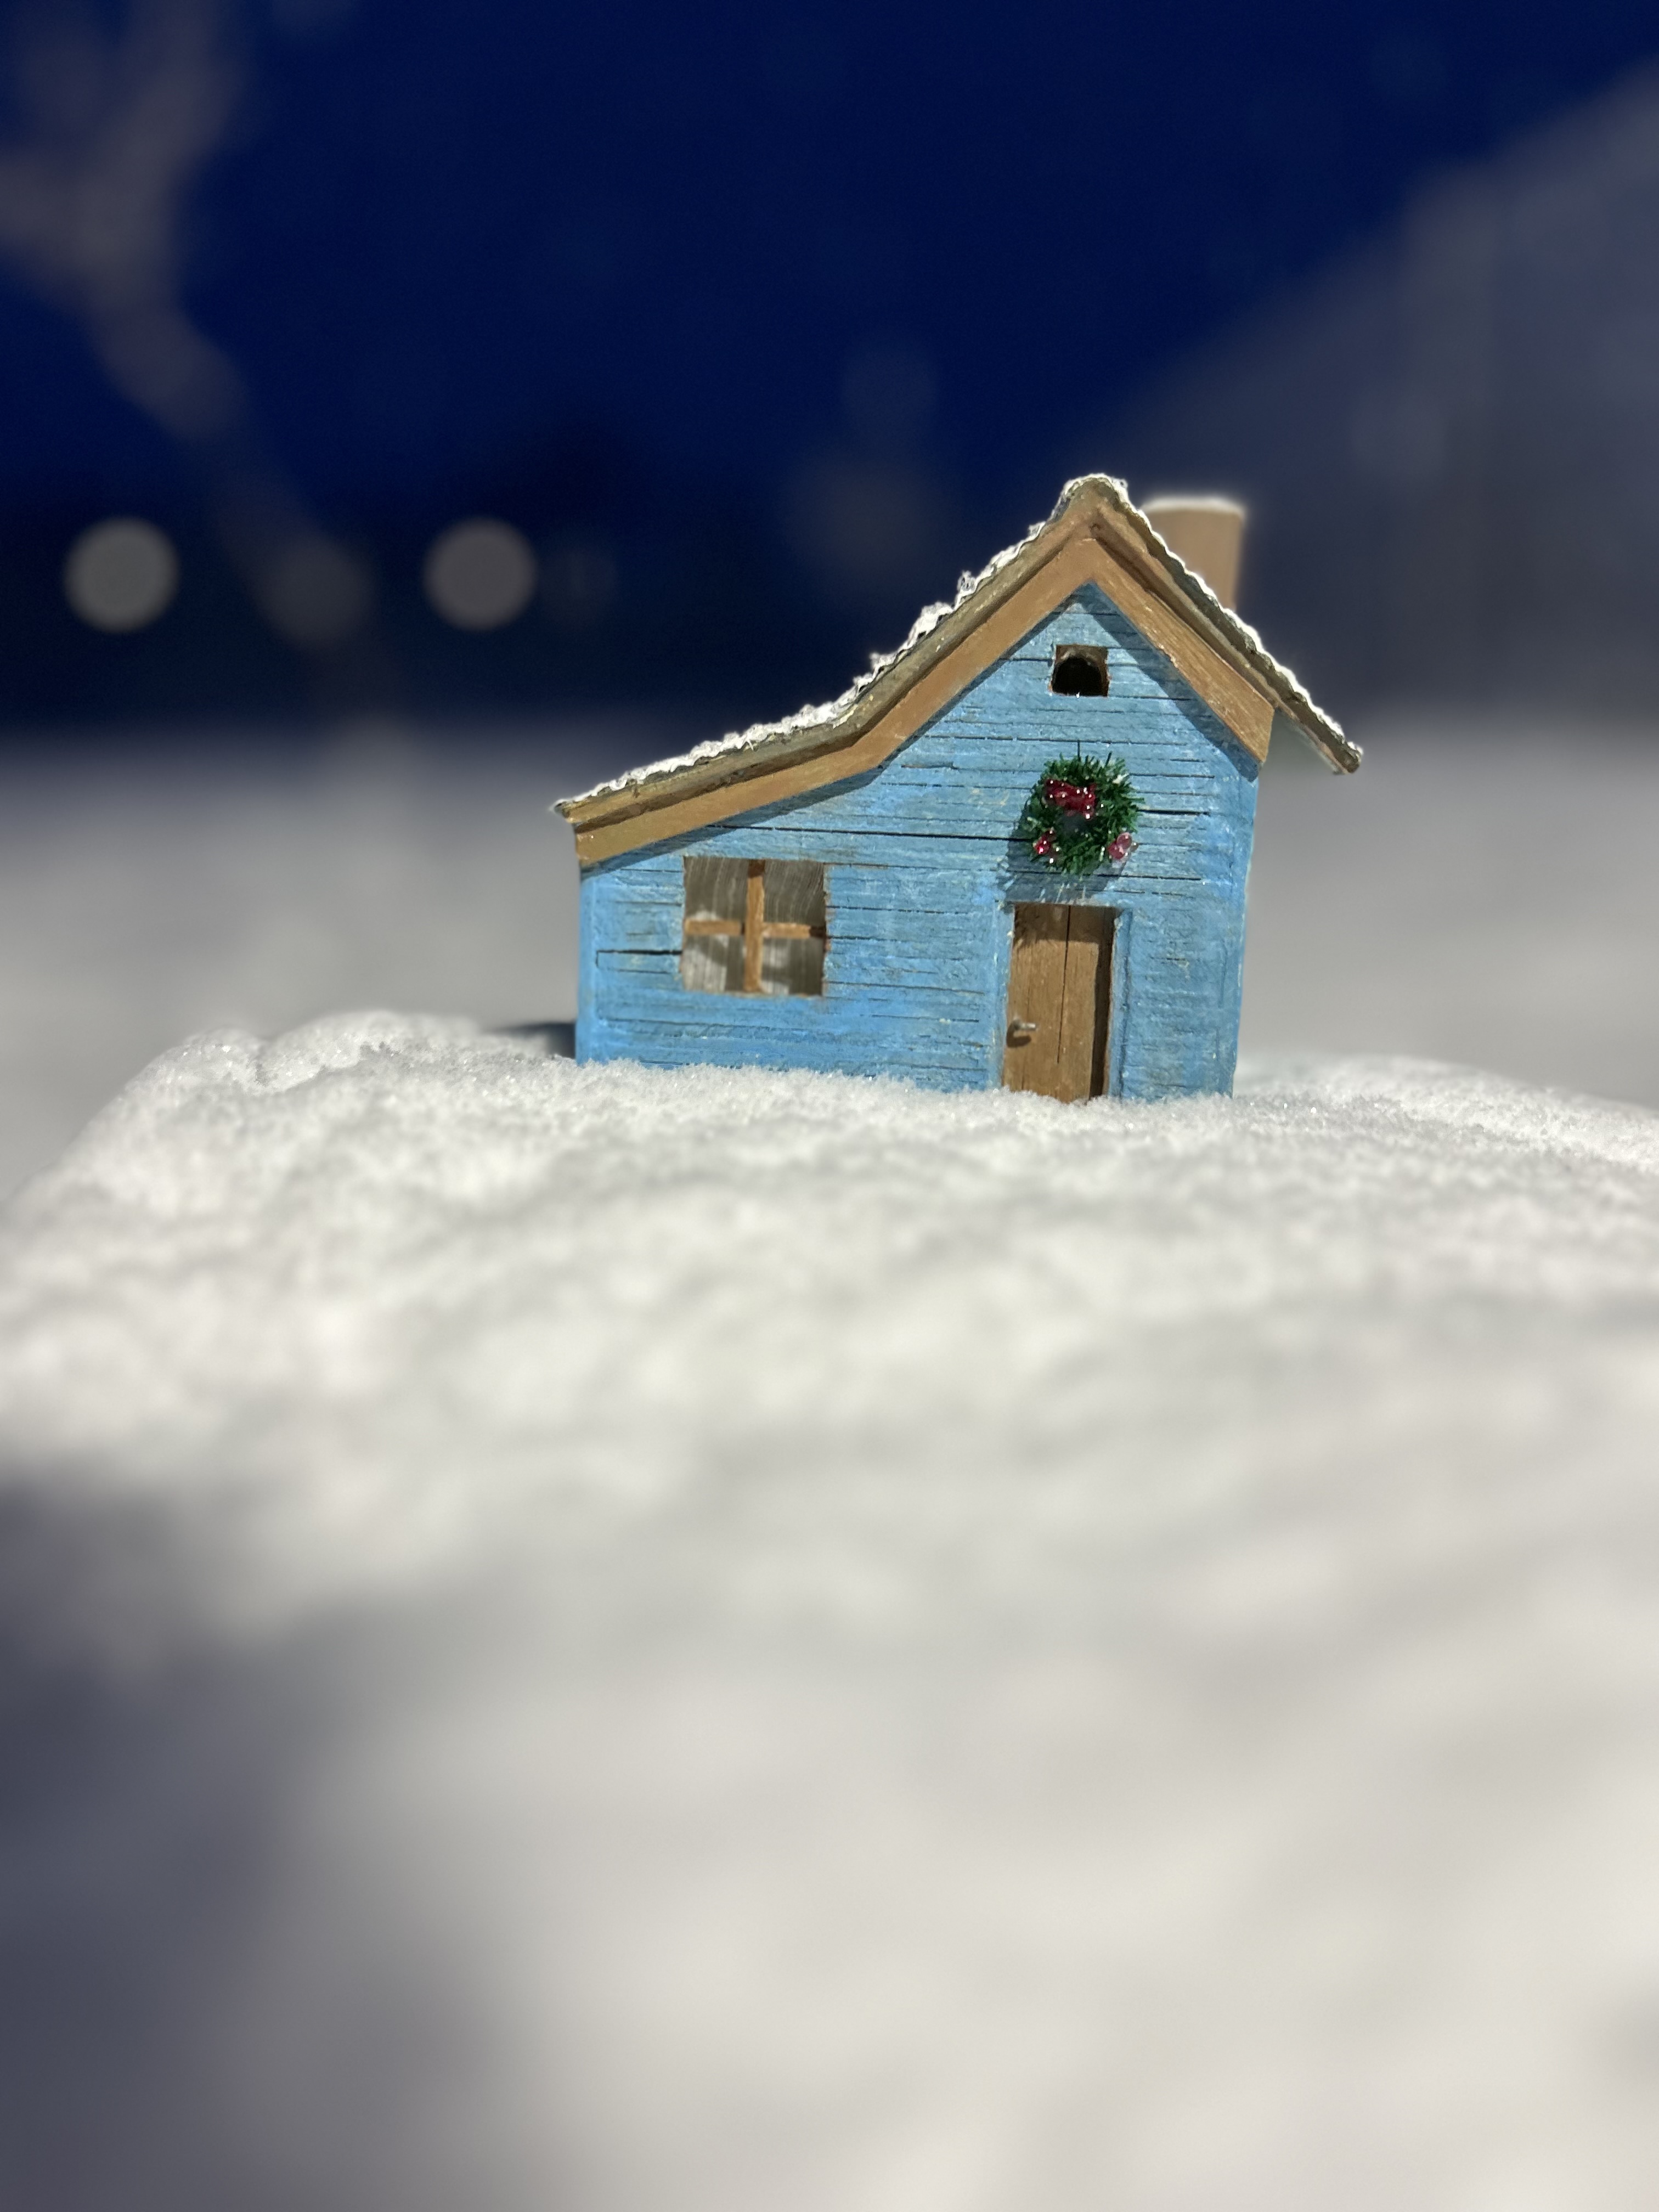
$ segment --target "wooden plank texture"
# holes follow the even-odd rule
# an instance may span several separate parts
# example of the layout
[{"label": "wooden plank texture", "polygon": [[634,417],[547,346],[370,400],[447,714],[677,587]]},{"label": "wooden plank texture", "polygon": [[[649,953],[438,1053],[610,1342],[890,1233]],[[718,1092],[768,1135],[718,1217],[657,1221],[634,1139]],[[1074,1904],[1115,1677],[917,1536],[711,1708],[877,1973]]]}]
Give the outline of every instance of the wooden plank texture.
[{"label": "wooden plank texture", "polygon": [[1060,1096],[1062,1081],[1061,1051],[1069,909],[1060,906],[1024,903],[1014,909],[1003,1079],[1006,1088]]},{"label": "wooden plank texture", "polygon": [[1112,916],[1105,908],[1067,908],[1067,939],[1057,1097],[1070,1103],[1100,1095],[1103,1088],[1109,1005],[1109,947]]},{"label": "wooden plank texture", "polygon": [[764,888],[764,860],[751,860],[748,862],[744,922],[744,990],[755,994],[760,992],[763,950]]},{"label": "wooden plank texture", "polygon": [[1024,903],[1014,910],[1002,1084],[1012,1090],[1037,1092],[1068,1103],[1098,1096],[1106,1087],[1112,915],[1103,908]]},{"label": "wooden plank texture", "polygon": [[[1110,1087],[1132,1098],[1230,1088],[1237,1043],[1245,892],[1257,789],[1255,762],[1218,716],[1103,592],[1085,587],[910,739],[886,768],[585,869],[578,1054],[680,1065],[701,1060],[897,1074],[938,1089],[992,1086],[1002,1080],[1017,908],[1078,907],[1100,917],[1093,971],[1118,994]],[[825,871],[823,994],[688,993],[680,978],[688,859],[739,865],[770,859],[817,862]],[[1135,850],[1124,866],[1075,884],[1034,864],[1012,839],[1024,799],[1048,761],[1078,750],[1121,757],[1146,803]],[[1100,644],[1109,653],[1112,686],[1106,698],[1054,696],[1047,686],[1055,643]]]}]

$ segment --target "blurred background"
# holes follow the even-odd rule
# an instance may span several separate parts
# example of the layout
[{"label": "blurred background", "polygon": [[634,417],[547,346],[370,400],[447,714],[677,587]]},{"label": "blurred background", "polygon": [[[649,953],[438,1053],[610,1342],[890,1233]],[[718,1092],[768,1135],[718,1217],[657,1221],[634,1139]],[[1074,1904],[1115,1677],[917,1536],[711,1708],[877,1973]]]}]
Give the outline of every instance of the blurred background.
[{"label": "blurred background", "polygon": [[1659,26],[1634,4],[1197,8],[725,5],[568,11],[507,0],[4,0],[0,55],[0,1189],[45,1161],[147,1054],[204,1023],[272,1026],[365,1000],[528,1021],[569,1014],[572,868],[545,803],[597,775],[836,690],[926,603],[1048,511],[1067,474],[1104,468],[1133,491],[1225,490],[1250,506],[1241,609],[1371,752],[1359,779],[1340,787],[1275,760],[1263,799],[1245,1042],[1430,1053],[1659,1103],[1659,1027],[1648,1010],[1659,625]]}]

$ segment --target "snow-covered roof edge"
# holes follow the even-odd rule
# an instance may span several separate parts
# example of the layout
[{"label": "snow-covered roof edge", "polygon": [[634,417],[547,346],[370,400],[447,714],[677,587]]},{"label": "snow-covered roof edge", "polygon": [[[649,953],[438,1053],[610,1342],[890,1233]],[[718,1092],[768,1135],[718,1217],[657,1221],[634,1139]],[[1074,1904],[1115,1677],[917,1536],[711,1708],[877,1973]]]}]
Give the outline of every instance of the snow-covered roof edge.
[{"label": "snow-covered roof edge", "polygon": [[632,795],[717,763],[728,764],[734,781],[744,772],[750,755],[767,761],[781,753],[818,749],[812,738],[828,739],[856,718],[879,686],[884,709],[890,696],[906,688],[908,664],[921,658],[920,649],[947,623],[956,633],[972,626],[963,618],[984,589],[1088,501],[1097,501],[1127,525],[1188,603],[1197,628],[1218,630],[1273,696],[1274,702],[1334,769],[1351,772],[1359,765],[1361,750],[1314,702],[1294,673],[1271,656],[1258,632],[1224,605],[1207,584],[1167,544],[1151,521],[1131,501],[1124,482],[1095,474],[1068,481],[1053,513],[976,573],[963,573],[954,600],[926,606],[897,649],[872,657],[871,666],[832,701],[702,743],[684,753],[637,768],[555,804],[564,814],[596,802]]},{"label": "snow-covered roof edge", "polygon": [[1185,509],[1243,516],[1247,511],[1242,501],[1229,495],[1214,494],[1186,493],[1176,490],[1157,494],[1146,500],[1142,512],[1149,516],[1155,507],[1176,507]]}]

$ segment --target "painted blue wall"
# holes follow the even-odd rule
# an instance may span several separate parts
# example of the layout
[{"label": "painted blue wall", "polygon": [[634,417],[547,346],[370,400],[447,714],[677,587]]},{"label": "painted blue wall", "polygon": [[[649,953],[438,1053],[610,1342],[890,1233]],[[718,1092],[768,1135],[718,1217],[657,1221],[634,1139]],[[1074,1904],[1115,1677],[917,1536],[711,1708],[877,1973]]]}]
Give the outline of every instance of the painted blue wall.
[{"label": "painted blue wall", "polygon": [[[1000,1083],[1013,904],[1026,900],[1101,904],[1116,910],[1110,1089],[1133,1098],[1231,1089],[1237,1049],[1246,884],[1256,800],[1257,764],[1163,656],[1094,586],[1087,586],[872,774],[599,864],[583,874],[578,1055],[586,1060],[778,1065],[903,1076],[937,1089],[980,1088]],[[816,860],[826,865],[829,939],[822,998],[691,993],[679,981],[686,854]],[[1078,883],[1030,863],[1011,842],[1024,802],[1048,761],[1079,750],[1122,758],[1144,806],[1135,850],[1124,867]],[[1053,650],[1061,641],[1106,645],[1112,674],[1105,698],[1063,696],[1048,690]]]}]

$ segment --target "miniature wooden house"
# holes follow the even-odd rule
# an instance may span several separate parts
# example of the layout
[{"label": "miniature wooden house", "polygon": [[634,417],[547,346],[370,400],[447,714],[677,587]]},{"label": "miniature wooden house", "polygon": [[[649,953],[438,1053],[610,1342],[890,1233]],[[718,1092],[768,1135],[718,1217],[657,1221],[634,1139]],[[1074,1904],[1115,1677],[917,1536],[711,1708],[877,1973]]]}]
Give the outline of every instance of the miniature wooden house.
[{"label": "miniature wooden house", "polygon": [[[574,829],[582,880],[577,1057],[784,1066],[905,1077],[940,1090],[1007,1085],[1074,1100],[1108,1092],[1140,1099],[1231,1089],[1239,1024],[1245,906],[1259,769],[1276,725],[1291,724],[1337,769],[1356,769],[1359,752],[1110,478],[1086,477],[1068,485],[1052,518],[919,620],[908,641],[834,703],[698,748],[560,804]],[[1139,807],[1133,845],[1084,877],[1055,872],[1019,833],[1028,800],[1055,763],[1076,756],[1120,763]]]}]

